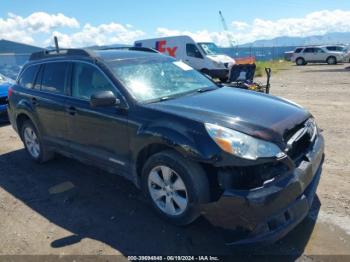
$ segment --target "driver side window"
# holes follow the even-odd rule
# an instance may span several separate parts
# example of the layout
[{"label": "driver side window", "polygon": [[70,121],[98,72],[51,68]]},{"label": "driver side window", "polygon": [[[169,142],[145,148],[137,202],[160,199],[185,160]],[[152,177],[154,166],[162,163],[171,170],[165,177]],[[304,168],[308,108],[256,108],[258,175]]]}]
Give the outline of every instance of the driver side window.
[{"label": "driver side window", "polygon": [[196,45],[192,44],[186,44],[186,52],[188,56],[198,58],[203,58],[203,57]]},{"label": "driver side window", "polygon": [[86,100],[90,100],[91,95],[98,92],[103,91],[111,91],[116,94],[114,86],[110,82],[102,72],[93,66],[85,63],[74,63],[73,69],[72,84],[72,96],[78,98]]}]

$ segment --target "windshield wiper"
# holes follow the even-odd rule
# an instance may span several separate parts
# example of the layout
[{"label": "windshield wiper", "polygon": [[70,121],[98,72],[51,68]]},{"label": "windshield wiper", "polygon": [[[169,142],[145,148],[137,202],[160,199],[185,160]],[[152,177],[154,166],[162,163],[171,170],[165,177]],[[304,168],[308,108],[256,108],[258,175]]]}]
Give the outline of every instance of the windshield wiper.
[{"label": "windshield wiper", "polygon": [[218,89],[215,87],[206,87],[204,88],[200,88],[195,91],[201,93],[214,90]]},{"label": "windshield wiper", "polygon": [[175,97],[166,96],[164,97],[153,99],[146,101],[146,103],[153,103],[160,102],[172,99]]},{"label": "windshield wiper", "polygon": [[145,101],[147,103],[155,103],[169,100],[184,96],[188,95],[192,95],[196,93],[201,93],[218,89],[219,88],[221,88],[218,86],[210,86],[212,87],[208,87],[200,88],[187,92],[162,97]]}]

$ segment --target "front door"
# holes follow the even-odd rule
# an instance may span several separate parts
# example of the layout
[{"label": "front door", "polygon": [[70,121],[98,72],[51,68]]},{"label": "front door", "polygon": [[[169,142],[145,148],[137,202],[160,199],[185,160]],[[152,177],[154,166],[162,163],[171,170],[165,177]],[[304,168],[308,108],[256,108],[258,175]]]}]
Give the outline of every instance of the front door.
[{"label": "front door", "polygon": [[204,60],[203,56],[195,44],[189,43],[190,44],[186,44],[186,51],[185,62],[192,67],[198,70],[204,69],[203,68],[204,64]]},{"label": "front door", "polygon": [[315,56],[315,48],[309,47],[311,48],[305,48],[305,50],[303,52],[304,58],[306,62],[314,62],[316,57]]},{"label": "front door", "polygon": [[319,48],[314,48],[315,61],[319,62],[323,62],[326,61],[327,57],[327,54],[323,49]]},{"label": "front door", "polygon": [[123,168],[127,168],[128,164],[128,152],[127,119],[127,112],[114,106],[106,107],[91,107],[90,102],[91,95],[100,91],[112,91],[118,97],[120,97],[118,90],[103,72],[96,66],[89,63],[79,62],[74,62],[73,67],[71,85],[71,94],[67,102],[66,110],[68,117],[69,136],[72,151],[82,154],[86,157],[104,164],[106,163],[114,167]]}]

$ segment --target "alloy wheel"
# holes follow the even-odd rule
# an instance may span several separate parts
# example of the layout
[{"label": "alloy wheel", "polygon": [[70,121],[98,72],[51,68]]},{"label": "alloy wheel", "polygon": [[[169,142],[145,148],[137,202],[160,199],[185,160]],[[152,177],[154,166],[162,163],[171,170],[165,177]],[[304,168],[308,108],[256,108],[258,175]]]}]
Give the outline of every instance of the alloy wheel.
[{"label": "alloy wheel", "polygon": [[300,58],[298,59],[297,60],[297,64],[299,65],[303,65],[304,64],[304,60]]},{"label": "alloy wheel", "polygon": [[336,59],[334,57],[330,57],[329,59],[328,57],[328,64],[331,64],[332,65],[336,63]]},{"label": "alloy wheel", "polygon": [[162,165],[163,166],[157,166],[152,169],[148,177],[148,188],[152,199],[159,209],[168,215],[174,216],[182,214],[186,209],[188,205],[188,196],[186,187],[181,177],[172,169],[166,166]]},{"label": "alloy wheel", "polygon": [[23,134],[24,138],[24,141],[28,151],[33,158],[38,158],[40,154],[40,147],[39,143],[38,138],[34,130],[30,127],[26,127]]}]

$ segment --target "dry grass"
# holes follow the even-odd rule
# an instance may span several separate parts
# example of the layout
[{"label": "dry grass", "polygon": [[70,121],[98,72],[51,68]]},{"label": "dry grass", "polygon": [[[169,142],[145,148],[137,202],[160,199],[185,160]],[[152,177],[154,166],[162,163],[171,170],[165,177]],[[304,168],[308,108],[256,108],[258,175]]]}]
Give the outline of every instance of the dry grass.
[{"label": "dry grass", "polygon": [[260,77],[265,75],[265,69],[266,67],[270,67],[271,68],[273,73],[279,72],[278,71],[286,68],[291,65],[291,62],[286,61],[282,60],[273,60],[271,61],[257,61],[256,64],[256,70],[255,75],[256,77]]}]

